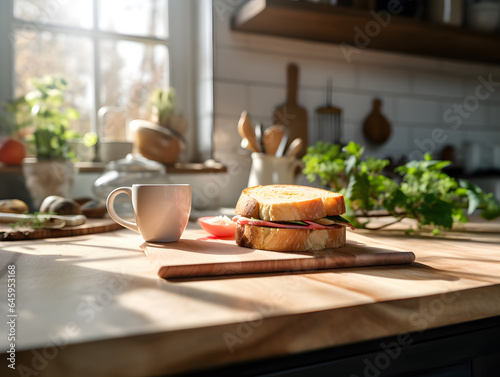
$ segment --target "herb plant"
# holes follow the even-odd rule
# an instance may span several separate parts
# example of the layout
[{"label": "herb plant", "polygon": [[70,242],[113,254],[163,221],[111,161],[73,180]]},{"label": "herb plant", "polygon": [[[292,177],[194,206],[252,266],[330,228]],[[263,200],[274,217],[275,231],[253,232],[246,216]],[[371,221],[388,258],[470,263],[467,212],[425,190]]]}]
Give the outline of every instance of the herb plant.
[{"label": "herb plant", "polygon": [[360,223],[360,218],[378,217],[382,215],[395,217],[395,223],[407,218],[417,219],[419,226],[430,225],[436,227],[435,233],[439,227],[451,228],[454,222],[468,222],[464,209],[468,215],[479,209],[483,218],[490,220],[500,216],[500,202],[490,193],[484,193],[478,186],[464,180],[457,180],[442,171],[451,162],[432,160],[431,155],[426,155],[424,161],[412,161],[395,169],[396,176],[394,180],[383,171],[389,164],[389,160],[371,158],[363,159],[364,148],[353,142],[343,147],[333,144],[319,142],[316,146],[309,147],[303,159],[305,166],[304,173],[311,182],[317,179],[324,185],[344,194],[347,210],[346,215],[354,225],[366,227],[369,222]]},{"label": "herb plant", "polygon": [[30,127],[34,130],[27,138],[33,147],[38,160],[63,160],[73,157],[68,144],[68,140],[80,135],[71,129],[71,121],[79,118],[79,111],[67,106],[64,98],[68,85],[65,79],[56,77],[47,76],[30,80],[35,89],[8,104],[7,108],[14,116],[15,127],[18,129]]}]

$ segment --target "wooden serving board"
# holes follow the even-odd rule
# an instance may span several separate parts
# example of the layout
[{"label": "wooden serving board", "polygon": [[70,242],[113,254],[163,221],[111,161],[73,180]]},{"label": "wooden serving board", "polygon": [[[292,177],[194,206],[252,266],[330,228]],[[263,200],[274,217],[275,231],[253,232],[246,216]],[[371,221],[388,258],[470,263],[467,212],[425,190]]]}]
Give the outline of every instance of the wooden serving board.
[{"label": "wooden serving board", "polygon": [[0,241],[8,241],[27,240],[47,238],[77,236],[97,233],[101,233],[115,230],[122,229],[122,226],[118,224],[108,217],[98,219],[87,219],[86,223],[82,225],[70,227],[66,227],[59,229],[35,229],[27,231],[18,231],[14,230],[7,224],[0,224]]},{"label": "wooden serving board", "polygon": [[172,243],[145,243],[141,246],[161,278],[172,278],[260,273],[287,271],[298,271],[354,267],[405,264],[412,263],[415,259],[414,253],[389,246],[349,231],[347,237],[347,245],[339,249],[330,249],[314,252],[277,252],[260,250],[241,247],[236,244],[234,239],[217,239],[200,230],[186,230],[180,241]]}]

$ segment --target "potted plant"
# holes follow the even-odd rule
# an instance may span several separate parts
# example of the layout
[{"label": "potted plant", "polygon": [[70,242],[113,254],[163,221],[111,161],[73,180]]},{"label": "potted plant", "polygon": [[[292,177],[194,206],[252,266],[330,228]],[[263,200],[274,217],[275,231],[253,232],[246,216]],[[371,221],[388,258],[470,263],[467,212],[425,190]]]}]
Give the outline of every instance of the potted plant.
[{"label": "potted plant", "polygon": [[58,195],[66,197],[70,194],[74,179],[74,166],[71,160],[73,154],[69,145],[68,141],[78,135],[75,131],[71,130],[71,122],[79,117],[78,111],[68,106],[65,101],[65,93],[69,85],[63,78],[47,76],[30,80],[35,89],[23,96],[11,102],[8,106],[8,110],[13,114],[15,125],[19,133],[24,134],[28,144],[28,149],[36,157],[26,158],[23,162],[23,171],[26,181],[26,185],[32,196],[34,207],[38,206],[44,198],[50,195]]}]

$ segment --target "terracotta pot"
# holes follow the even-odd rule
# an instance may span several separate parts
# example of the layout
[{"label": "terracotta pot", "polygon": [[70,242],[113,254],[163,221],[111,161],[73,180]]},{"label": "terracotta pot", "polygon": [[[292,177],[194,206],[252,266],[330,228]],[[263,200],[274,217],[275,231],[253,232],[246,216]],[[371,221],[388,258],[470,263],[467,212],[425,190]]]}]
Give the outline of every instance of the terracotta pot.
[{"label": "terracotta pot", "polygon": [[54,160],[40,161],[35,158],[25,158],[23,161],[23,173],[26,185],[32,197],[34,208],[39,208],[41,203],[47,196],[54,195],[58,195],[64,197],[69,197],[73,186],[75,174],[75,165],[68,161],[58,160]]}]

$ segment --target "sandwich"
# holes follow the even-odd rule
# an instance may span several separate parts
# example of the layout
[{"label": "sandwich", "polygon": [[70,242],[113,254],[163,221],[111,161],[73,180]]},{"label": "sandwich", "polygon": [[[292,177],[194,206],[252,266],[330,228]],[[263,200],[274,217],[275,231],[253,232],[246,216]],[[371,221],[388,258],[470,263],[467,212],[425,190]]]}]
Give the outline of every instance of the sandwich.
[{"label": "sandwich", "polygon": [[343,195],[326,190],[303,186],[291,185],[269,185],[251,187],[244,189],[236,205],[236,216],[232,219],[237,223],[236,232],[236,243],[241,246],[258,249],[276,251],[293,251],[297,252],[322,250],[326,248],[339,248],[344,246],[346,242],[346,226],[354,229],[350,223],[339,215],[345,214],[345,205]]}]

